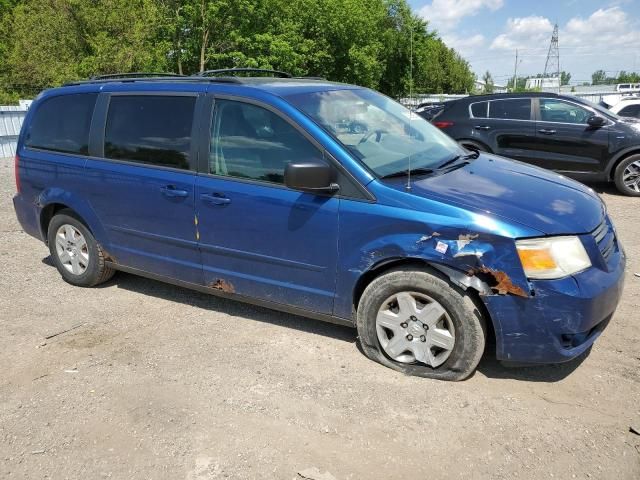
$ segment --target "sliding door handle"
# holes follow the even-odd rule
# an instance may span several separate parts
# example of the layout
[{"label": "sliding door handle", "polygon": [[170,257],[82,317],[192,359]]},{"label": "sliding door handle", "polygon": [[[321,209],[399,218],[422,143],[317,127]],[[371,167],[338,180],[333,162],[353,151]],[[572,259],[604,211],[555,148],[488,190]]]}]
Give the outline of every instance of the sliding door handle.
[{"label": "sliding door handle", "polygon": [[212,205],[224,206],[231,203],[231,199],[227,198],[221,194],[202,194],[200,196],[201,200]]},{"label": "sliding door handle", "polygon": [[161,191],[164,196],[171,198],[186,198],[189,194],[189,192],[185,190],[179,189],[174,185],[167,185],[162,187],[161,186]]}]

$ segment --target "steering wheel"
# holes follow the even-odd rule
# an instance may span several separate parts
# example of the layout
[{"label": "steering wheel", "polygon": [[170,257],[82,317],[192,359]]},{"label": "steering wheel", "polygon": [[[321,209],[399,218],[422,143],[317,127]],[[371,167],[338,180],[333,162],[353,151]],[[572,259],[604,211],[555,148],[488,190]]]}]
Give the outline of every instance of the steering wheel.
[{"label": "steering wheel", "polygon": [[367,133],[358,143],[358,145],[362,144],[366,142],[375,134],[376,136],[376,142],[380,142],[382,135],[388,133],[387,130],[381,129],[377,129]]}]

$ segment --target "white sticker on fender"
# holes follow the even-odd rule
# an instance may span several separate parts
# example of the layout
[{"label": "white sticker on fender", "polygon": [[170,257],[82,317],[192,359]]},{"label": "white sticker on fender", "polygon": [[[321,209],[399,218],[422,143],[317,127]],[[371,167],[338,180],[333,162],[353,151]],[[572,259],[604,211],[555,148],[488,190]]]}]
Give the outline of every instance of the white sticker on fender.
[{"label": "white sticker on fender", "polygon": [[440,253],[444,254],[446,253],[448,249],[448,245],[446,243],[439,241],[438,241],[436,245],[435,250]]}]

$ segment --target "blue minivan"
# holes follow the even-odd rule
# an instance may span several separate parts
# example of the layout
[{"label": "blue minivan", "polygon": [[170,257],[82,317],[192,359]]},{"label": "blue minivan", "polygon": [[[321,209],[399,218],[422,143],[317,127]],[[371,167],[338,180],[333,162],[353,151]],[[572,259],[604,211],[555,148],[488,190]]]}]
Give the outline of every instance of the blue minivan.
[{"label": "blue minivan", "polygon": [[458,381],[472,374],[489,342],[499,360],[520,363],[555,363],[569,360],[588,350],[612,318],[624,285],[625,254],[603,203],[592,189],[555,173],[493,155],[468,151],[430,124],[392,100],[369,89],[317,79],[291,77],[274,72],[271,77],[241,76],[233,71],[193,77],[126,75],[74,83],[42,92],[30,108],[20,136],[15,163],[16,184],[15,211],[25,232],[45,242],[64,281],[87,288],[108,280],[118,270],[209,293],[357,328],[363,353],[383,365],[408,374]]}]

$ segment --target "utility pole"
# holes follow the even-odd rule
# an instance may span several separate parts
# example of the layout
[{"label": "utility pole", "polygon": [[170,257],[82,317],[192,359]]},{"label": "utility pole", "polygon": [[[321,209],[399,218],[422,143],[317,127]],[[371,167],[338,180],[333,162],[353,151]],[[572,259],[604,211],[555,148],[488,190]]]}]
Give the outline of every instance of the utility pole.
[{"label": "utility pole", "polygon": [[558,94],[560,91],[561,78],[560,71],[560,62],[558,40],[558,25],[556,22],[553,32],[545,65],[544,78],[553,77],[558,77]]},{"label": "utility pole", "polygon": [[513,92],[516,92],[517,88],[517,77],[518,57],[518,49],[516,49],[515,62],[514,70],[513,85]]}]

